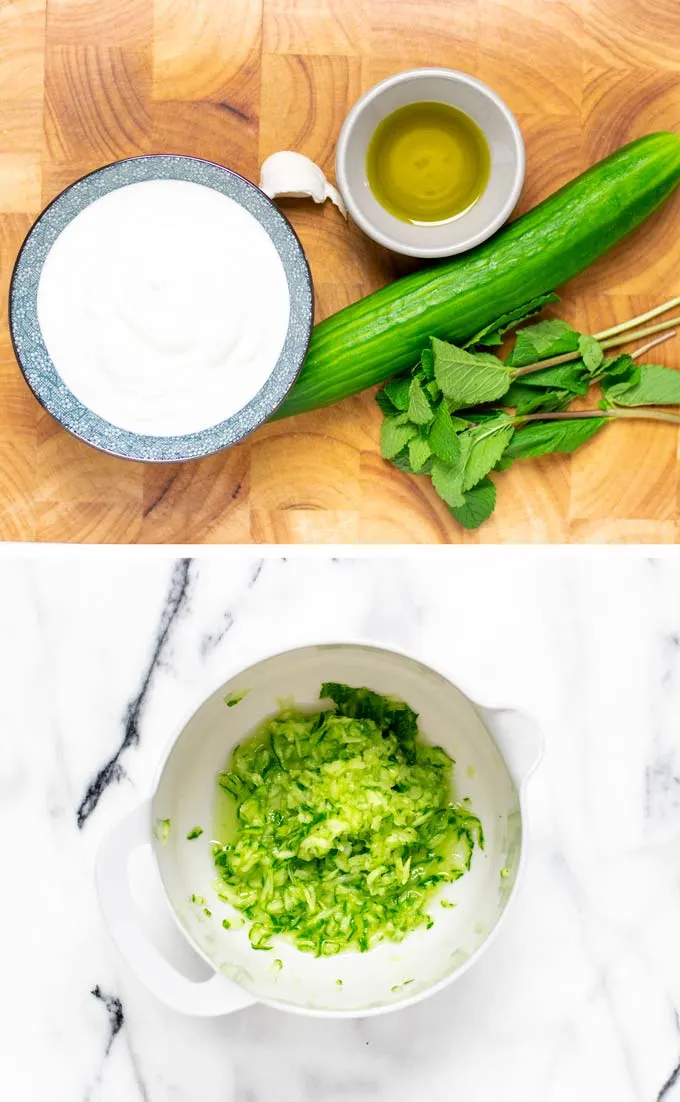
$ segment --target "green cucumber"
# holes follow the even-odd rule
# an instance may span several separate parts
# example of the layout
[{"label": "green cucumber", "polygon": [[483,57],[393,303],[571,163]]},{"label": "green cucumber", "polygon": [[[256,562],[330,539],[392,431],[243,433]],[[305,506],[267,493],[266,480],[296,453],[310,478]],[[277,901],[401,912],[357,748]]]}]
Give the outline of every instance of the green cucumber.
[{"label": "green cucumber", "polygon": [[505,314],[553,290],[586,268],[647,218],[670,195],[680,181],[680,134],[661,132],[638,139],[598,163],[477,248],[464,255],[406,276],[329,317],[315,327],[302,371],[292,390],[273,418],[277,419],[324,407],[378,383],[413,365],[431,335],[460,344]]}]

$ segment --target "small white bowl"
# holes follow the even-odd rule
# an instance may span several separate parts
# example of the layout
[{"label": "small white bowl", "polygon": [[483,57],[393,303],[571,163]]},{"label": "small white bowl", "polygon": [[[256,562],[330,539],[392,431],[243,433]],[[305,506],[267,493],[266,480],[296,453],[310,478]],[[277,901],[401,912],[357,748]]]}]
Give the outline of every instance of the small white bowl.
[{"label": "small white bowl", "polygon": [[[517,709],[476,704],[442,672],[405,652],[359,640],[308,644],[268,656],[243,669],[237,669],[183,723],[163,762],[153,797],[137,805],[103,840],[96,863],[97,885],[103,912],[113,938],[130,966],[157,997],[180,1012],[206,1017],[228,1013],[259,1002],[291,1012],[319,1017],[366,1017],[418,1002],[463,975],[495,937],[517,888],[526,850],[526,783],[541,758],[542,737],[532,718]],[[435,922],[432,931],[415,930],[400,944],[385,942],[364,953],[349,951],[333,957],[314,957],[279,937],[273,953],[255,951],[231,906],[220,899],[209,831],[217,778],[234,746],[280,708],[281,699],[290,698],[302,706],[317,703],[321,684],[332,680],[366,686],[378,692],[403,697],[419,714],[424,735],[455,759],[457,798],[468,796],[484,827],[485,848],[476,852],[469,872],[445,891],[454,908],[441,909],[434,903]],[[172,914],[192,947],[211,968],[211,977],[199,983],[186,978],[162,953],[141,924],[131,892],[128,864],[133,850],[151,843]],[[154,839],[154,823],[169,821],[168,836]],[[186,836],[197,823],[205,828],[200,839],[188,841]],[[225,695],[237,697],[237,706],[225,708]],[[283,962],[282,971],[271,968],[274,956]],[[224,918],[233,923],[227,934],[221,925]]]},{"label": "small white bowl", "polygon": [[[399,73],[380,82],[359,99],[345,119],[336,149],[336,176],[339,189],[353,219],[368,236],[392,251],[421,258],[440,258],[463,252],[486,240],[508,219],[519,198],[525,176],[525,148],[519,125],[509,108],[491,88],[468,74],[443,68],[424,68]],[[449,222],[430,226],[416,225],[398,219],[381,206],[372,193],[366,176],[366,156],[369,143],[379,123],[395,110],[415,102],[441,102],[457,108],[469,116],[481,129],[489,146],[491,161],[489,180],[480,198],[467,210]]]}]

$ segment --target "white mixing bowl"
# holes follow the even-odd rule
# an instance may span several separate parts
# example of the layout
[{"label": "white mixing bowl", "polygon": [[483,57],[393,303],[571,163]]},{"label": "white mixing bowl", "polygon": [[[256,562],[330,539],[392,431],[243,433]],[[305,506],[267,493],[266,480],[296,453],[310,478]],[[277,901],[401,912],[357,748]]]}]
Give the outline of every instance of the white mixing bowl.
[{"label": "white mixing bowl", "polygon": [[[416,1002],[462,974],[494,936],[515,890],[525,851],[523,808],[525,784],[541,756],[541,737],[533,721],[517,710],[482,707],[474,703],[443,674],[407,654],[365,643],[313,644],[270,656],[229,678],[184,722],[163,763],[153,797],[133,810],[105,839],[98,854],[96,876],[102,908],[114,940],[134,971],[161,1000],[180,1011],[203,1016],[223,1014],[259,1001],[286,1010],[318,1016],[367,1016]],[[307,706],[318,701],[320,686],[325,681],[343,682],[402,698],[418,712],[421,732],[455,758],[456,797],[468,797],[484,828],[485,851],[475,850],[470,871],[443,891],[455,908],[441,908],[438,897],[430,907],[435,926],[415,931],[399,944],[384,943],[364,953],[348,951],[329,958],[316,958],[279,938],[272,953],[252,949],[246,927],[223,929],[222,919],[234,920],[236,912],[219,898],[210,842],[217,773],[223,769],[233,747],[268,716],[278,711],[283,697]],[[131,895],[128,864],[133,849],[151,844],[175,919],[194,948],[216,972],[207,982],[195,983],[179,973],[159,951],[142,927]],[[168,841],[156,839],[156,823],[170,819]],[[236,706],[225,707],[224,695],[248,692]],[[205,829],[200,838],[188,841],[185,835],[198,824]],[[273,968],[273,959],[281,960],[283,968]]]}]

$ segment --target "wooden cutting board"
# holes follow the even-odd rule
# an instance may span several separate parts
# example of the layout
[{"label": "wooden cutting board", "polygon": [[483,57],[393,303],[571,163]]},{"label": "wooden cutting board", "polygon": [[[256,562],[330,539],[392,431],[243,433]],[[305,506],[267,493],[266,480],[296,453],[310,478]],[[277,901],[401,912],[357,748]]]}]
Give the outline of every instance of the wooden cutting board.
[{"label": "wooden cutting board", "polygon": [[[137,542],[674,542],[679,538],[678,433],[674,426],[613,425],[575,455],[518,464],[498,478],[499,509],[478,533],[462,533],[425,478],[408,478],[380,460],[377,444],[381,419],[370,392],[323,411],[263,428],[245,444],[219,456],[186,465],[149,467],[103,456],[63,432],[30,395],[15,363],[7,330],[6,292],[13,261],[24,235],[44,204],[76,177],[116,158],[151,152],[190,153],[222,162],[256,181],[260,162],[275,149],[290,148],[306,153],[332,174],[335,141],[344,115],[361,92],[386,75],[414,66],[439,65],[464,69],[494,86],[516,112],[528,145],[527,181],[519,210],[526,209],[600,157],[632,138],[662,128],[680,130],[680,2],[672,0],[0,0],[0,537],[6,540]],[[680,201],[679,194],[643,230],[569,286],[560,313],[592,332],[680,293]],[[343,222],[336,209],[289,202],[284,206],[308,253],[315,282],[318,319],[381,286],[408,268]],[[680,337],[661,346],[657,359],[680,369]]]}]

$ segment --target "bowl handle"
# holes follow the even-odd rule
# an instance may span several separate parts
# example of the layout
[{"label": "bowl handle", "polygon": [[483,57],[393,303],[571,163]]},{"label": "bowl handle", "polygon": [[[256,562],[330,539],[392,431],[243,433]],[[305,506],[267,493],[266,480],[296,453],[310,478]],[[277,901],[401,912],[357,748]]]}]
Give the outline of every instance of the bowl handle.
[{"label": "bowl handle", "polygon": [[521,710],[500,708],[481,708],[481,717],[491,734],[505,761],[511,775],[518,789],[522,788],[539,764],[543,755],[544,745],[543,735],[534,718]]},{"label": "bowl handle", "polygon": [[256,1000],[234,982],[217,973],[205,982],[195,982],[182,975],[160,952],[139,924],[131,891],[128,870],[129,857],[134,850],[150,842],[151,807],[149,802],[144,802],[123,818],[103,840],[96,857],[95,876],[101,908],[110,933],[120,953],[137,976],[161,1002],[182,1013],[206,1017],[222,1015],[252,1005]]}]

